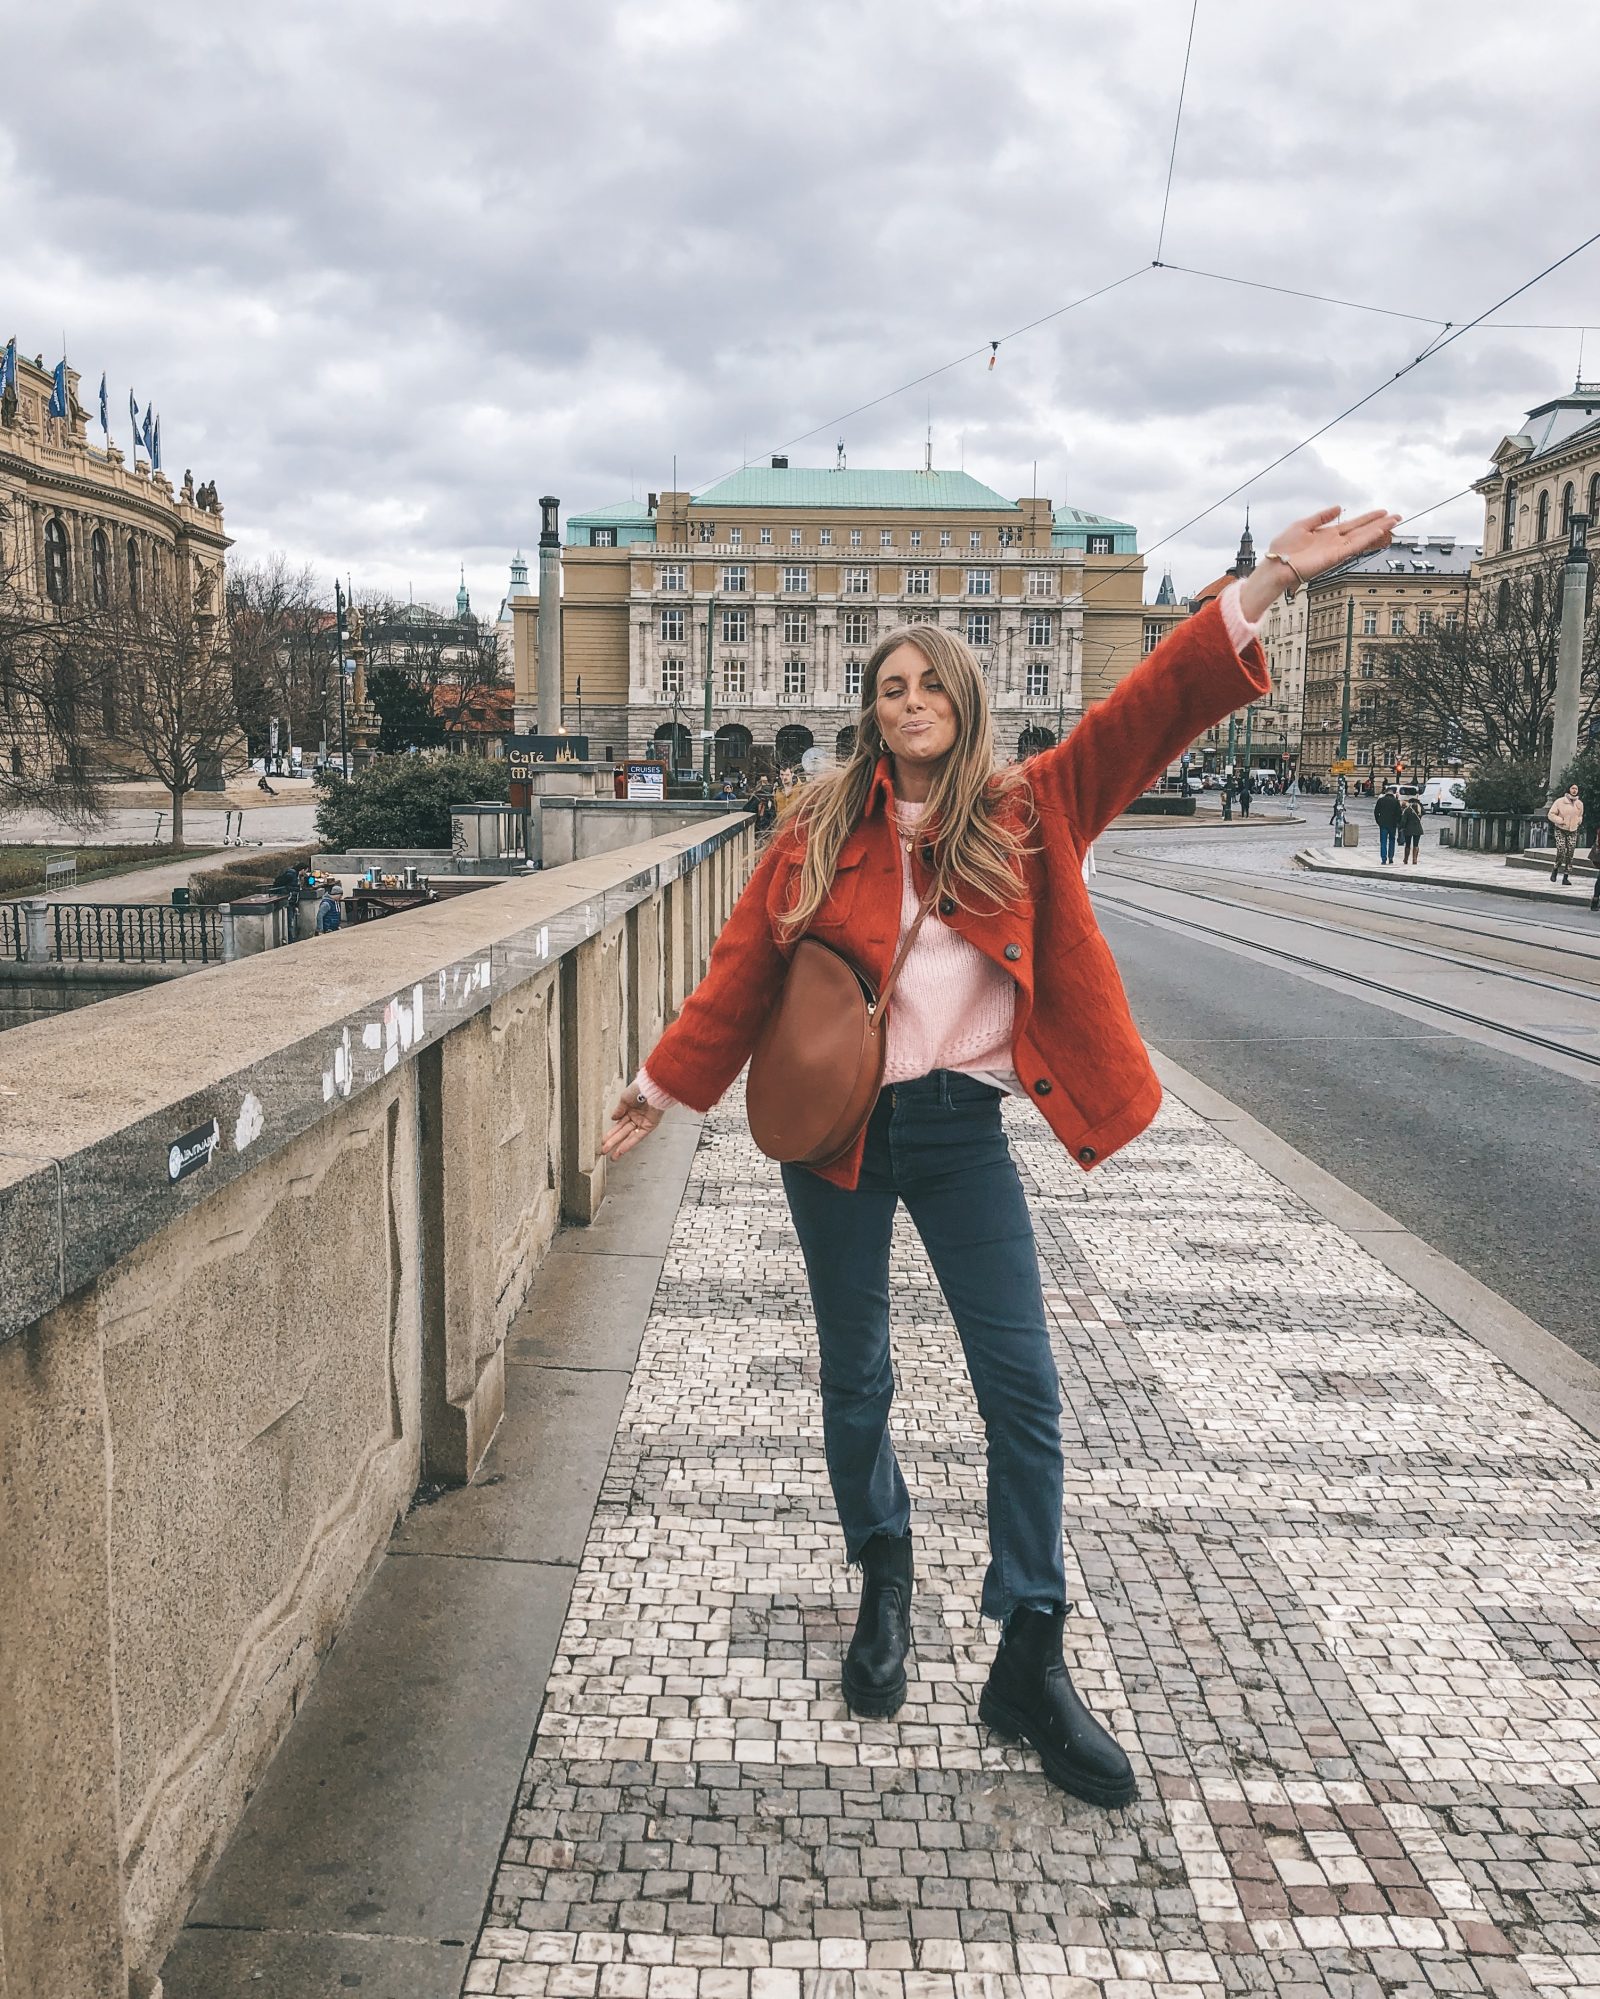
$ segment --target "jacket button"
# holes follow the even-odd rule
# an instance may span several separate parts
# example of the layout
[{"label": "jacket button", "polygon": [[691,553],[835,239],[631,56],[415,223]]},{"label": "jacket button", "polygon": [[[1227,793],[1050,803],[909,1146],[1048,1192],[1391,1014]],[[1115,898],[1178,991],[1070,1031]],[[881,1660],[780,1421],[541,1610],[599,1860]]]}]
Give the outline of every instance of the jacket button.
[{"label": "jacket button", "polygon": [[948,918],[956,913],[957,906],[953,898],[947,896],[942,898],[939,903],[939,916]]},{"label": "jacket button", "polygon": [[1053,1086],[1049,1078],[1043,1077],[1037,1080],[1033,1086],[1036,1094],[1045,1096],[1051,1093]]},{"label": "jacket button", "polygon": [[1008,961],[1014,962],[1020,959],[1022,955],[1022,949],[1020,945],[1014,942],[1008,944],[1004,947],[1003,956]]},{"label": "jacket button", "polygon": [[1097,1156],[1095,1148],[1085,1146],[1078,1149],[1077,1156],[1080,1162],[1086,1165],[1093,1163]]}]

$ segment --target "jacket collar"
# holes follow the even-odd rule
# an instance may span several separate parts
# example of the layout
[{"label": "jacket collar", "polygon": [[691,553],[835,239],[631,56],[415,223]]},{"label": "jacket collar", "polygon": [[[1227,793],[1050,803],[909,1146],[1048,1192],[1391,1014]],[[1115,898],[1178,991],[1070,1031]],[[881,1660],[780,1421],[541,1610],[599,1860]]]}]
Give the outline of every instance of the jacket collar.
[{"label": "jacket collar", "polygon": [[879,757],[863,809],[862,817],[867,818],[880,811],[892,814],[894,799],[892,772],[892,762],[888,754],[884,753]]}]

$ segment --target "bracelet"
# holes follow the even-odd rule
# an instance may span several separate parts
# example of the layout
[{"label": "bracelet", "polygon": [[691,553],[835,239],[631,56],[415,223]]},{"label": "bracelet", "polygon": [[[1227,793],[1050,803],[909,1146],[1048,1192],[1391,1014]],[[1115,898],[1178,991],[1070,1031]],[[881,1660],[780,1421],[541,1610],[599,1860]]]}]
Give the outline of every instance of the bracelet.
[{"label": "bracelet", "polygon": [[1285,592],[1286,598],[1292,601],[1298,589],[1306,586],[1306,580],[1291,559],[1276,551],[1268,549],[1267,559],[1278,561],[1288,568],[1295,581],[1295,587],[1287,588]]}]

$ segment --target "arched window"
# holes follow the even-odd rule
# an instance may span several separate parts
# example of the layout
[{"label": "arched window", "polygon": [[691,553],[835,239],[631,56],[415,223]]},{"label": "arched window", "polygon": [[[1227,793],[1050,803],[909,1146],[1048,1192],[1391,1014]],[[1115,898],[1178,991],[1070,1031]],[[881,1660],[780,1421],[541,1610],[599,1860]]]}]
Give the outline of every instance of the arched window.
[{"label": "arched window", "polygon": [[1514,536],[1517,488],[1514,481],[1508,480],[1505,488],[1501,538],[1501,549],[1504,553],[1512,548]]},{"label": "arched window", "polygon": [[93,605],[98,610],[107,609],[110,599],[110,552],[108,538],[102,529],[96,528],[91,536],[91,582]]},{"label": "arched window", "polygon": [[1597,514],[1600,514],[1600,473],[1595,473],[1589,481],[1587,511],[1591,531],[1597,528]]},{"label": "arched window", "polygon": [[1511,601],[1511,587],[1509,579],[1502,579],[1498,586],[1496,597],[1496,628],[1502,631],[1506,630],[1510,624]]},{"label": "arched window", "polygon": [[1574,508],[1574,485],[1569,480],[1563,487],[1560,505],[1560,531],[1564,537],[1569,531],[1571,519]]},{"label": "arched window", "polygon": [[50,602],[63,606],[70,598],[70,571],[68,539],[64,525],[58,517],[52,517],[45,523],[44,534],[45,585]]},{"label": "arched window", "polygon": [[1547,489],[1540,492],[1537,504],[1535,540],[1541,543],[1548,538],[1550,515],[1550,495]]},{"label": "arched window", "polygon": [[140,607],[142,596],[142,562],[136,537],[129,535],[126,544],[126,566],[127,588],[130,607],[136,610]]}]

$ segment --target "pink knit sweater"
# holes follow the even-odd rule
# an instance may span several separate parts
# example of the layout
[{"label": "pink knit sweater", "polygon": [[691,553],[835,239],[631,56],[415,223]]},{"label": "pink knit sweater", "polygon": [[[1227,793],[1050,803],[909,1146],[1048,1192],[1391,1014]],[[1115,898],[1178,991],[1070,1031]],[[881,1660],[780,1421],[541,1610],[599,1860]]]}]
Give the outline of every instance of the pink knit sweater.
[{"label": "pink knit sweater", "polygon": [[[976,1075],[1004,1090],[1017,1088],[1011,1050],[1015,986],[1008,976],[930,911],[901,970],[888,1015],[884,1082],[906,1081],[940,1068]],[[1222,595],[1220,607],[1230,639],[1240,651],[1260,629],[1245,618],[1239,603],[1239,584],[1233,581]],[[902,839],[903,880],[901,937],[915,919],[918,903],[913,883],[909,849]],[[633,1087],[658,1108],[668,1108],[676,1101],[641,1066]],[[896,801],[896,817],[903,830],[910,833],[925,811],[922,802]]]}]

